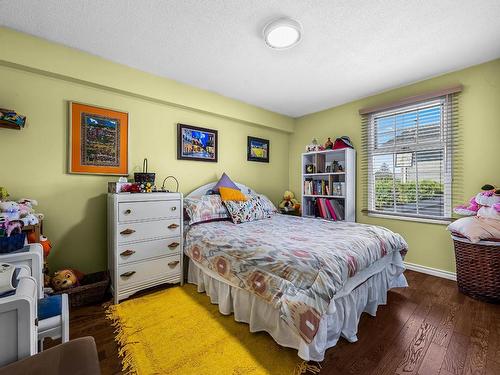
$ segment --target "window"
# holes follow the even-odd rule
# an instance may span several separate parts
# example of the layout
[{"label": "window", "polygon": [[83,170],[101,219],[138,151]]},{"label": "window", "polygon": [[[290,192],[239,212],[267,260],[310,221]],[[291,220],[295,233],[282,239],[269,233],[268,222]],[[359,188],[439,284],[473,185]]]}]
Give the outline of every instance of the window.
[{"label": "window", "polygon": [[364,137],[367,191],[367,213],[426,220],[447,220],[451,217],[452,197],[452,169],[454,121],[456,112],[454,107],[455,101],[453,95],[444,95],[413,103],[372,111],[364,116]]}]

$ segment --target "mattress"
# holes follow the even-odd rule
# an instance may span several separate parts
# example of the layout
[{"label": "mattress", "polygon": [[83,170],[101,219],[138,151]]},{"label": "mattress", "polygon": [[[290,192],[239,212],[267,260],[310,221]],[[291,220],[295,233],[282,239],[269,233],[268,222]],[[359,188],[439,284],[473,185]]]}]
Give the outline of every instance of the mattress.
[{"label": "mattress", "polygon": [[400,257],[406,253],[407,245],[403,238],[387,229],[380,227],[348,222],[335,222],[275,214],[269,219],[250,222],[236,225],[227,221],[198,224],[188,228],[185,234],[184,252],[200,267],[215,274],[230,285],[237,287],[257,296],[279,311],[282,319],[299,334],[306,343],[312,343],[319,329],[321,319],[328,311],[332,300],[344,293],[347,287],[357,283],[349,280],[357,276],[361,278],[370,274],[367,270],[383,258],[392,259],[394,254],[398,253]]}]

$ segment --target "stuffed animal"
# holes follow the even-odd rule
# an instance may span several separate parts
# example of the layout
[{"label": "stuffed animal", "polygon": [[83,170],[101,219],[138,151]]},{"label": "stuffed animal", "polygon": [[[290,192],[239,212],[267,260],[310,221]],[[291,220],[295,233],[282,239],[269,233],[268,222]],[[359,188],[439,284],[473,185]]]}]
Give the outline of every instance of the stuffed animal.
[{"label": "stuffed animal", "polygon": [[22,221],[18,220],[9,220],[6,224],[6,230],[5,232],[7,237],[9,237],[14,234],[20,234],[22,233],[22,229],[24,225]]},{"label": "stuffed animal", "polygon": [[53,288],[57,291],[63,290],[75,287],[80,285],[80,282],[83,278],[84,274],[78,270],[70,269],[64,269],[54,273],[54,275],[51,279],[51,284]]},{"label": "stuffed animal", "polygon": [[279,208],[284,211],[288,212],[298,210],[300,209],[300,205],[298,201],[296,200],[294,195],[293,192],[289,191],[285,191],[284,196],[283,194],[283,199],[279,205]]},{"label": "stuffed animal", "polygon": [[38,217],[36,215],[32,214],[28,214],[28,215],[23,216],[22,215],[20,220],[25,224],[23,225],[35,225],[39,223]]},{"label": "stuffed animal", "polygon": [[26,216],[30,214],[34,214],[35,210],[34,211],[33,207],[38,205],[37,201],[36,200],[28,199],[22,199],[18,201],[20,216],[22,217]]},{"label": "stuffed animal", "polygon": [[52,248],[52,245],[50,241],[46,236],[42,235],[41,235],[39,240],[41,245],[43,249],[45,259],[49,255]]},{"label": "stuffed animal", "polygon": [[487,184],[482,187],[482,192],[471,198],[468,205],[462,205],[455,207],[453,211],[457,214],[463,216],[475,216],[489,218],[500,219],[500,190],[489,184]]},{"label": "stuffed animal", "polygon": [[13,201],[1,201],[0,204],[0,214],[10,220],[18,220],[20,217],[20,208],[18,203]]}]

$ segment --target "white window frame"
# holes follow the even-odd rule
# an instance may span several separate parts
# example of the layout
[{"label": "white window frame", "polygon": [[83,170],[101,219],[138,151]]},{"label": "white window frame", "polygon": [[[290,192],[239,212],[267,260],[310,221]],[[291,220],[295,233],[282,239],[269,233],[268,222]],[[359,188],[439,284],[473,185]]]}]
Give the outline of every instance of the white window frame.
[{"label": "white window frame", "polygon": [[[448,112],[452,110],[449,96],[444,96],[438,98],[427,100],[423,102],[402,106],[395,109],[386,110],[375,112],[369,115],[368,126],[368,205],[369,210],[368,216],[378,217],[392,219],[414,221],[430,223],[449,224],[452,211],[452,144],[451,139],[446,139],[452,136],[451,130],[446,127],[452,126],[450,117]],[[373,157],[376,155],[385,155],[393,153],[393,159],[397,153],[408,152],[415,152],[427,150],[436,150],[441,148],[443,152],[445,170],[443,175],[444,191],[444,198],[443,217],[434,217],[423,215],[411,215],[407,216],[398,212],[382,211],[375,210],[375,175],[373,169]],[[436,106],[441,105],[441,132],[439,141],[425,141],[419,144],[418,131],[416,137],[416,143],[408,145],[395,145],[377,148],[376,139],[375,119],[379,118]],[[418,164],[416,164],[417,172],[418,177]],[[418,183],[417,185],[417,198],[418,196]],[[394,131],[397,131],[396,126]]]}]

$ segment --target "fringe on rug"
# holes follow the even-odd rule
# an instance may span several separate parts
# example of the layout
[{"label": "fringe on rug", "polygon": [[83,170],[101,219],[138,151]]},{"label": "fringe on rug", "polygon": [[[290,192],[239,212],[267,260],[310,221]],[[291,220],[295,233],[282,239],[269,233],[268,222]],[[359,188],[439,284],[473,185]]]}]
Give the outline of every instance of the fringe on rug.
[{"label": "fringe on rug", "polygon": [[115,336],[115,340],[119,347],[118,354],[122,359],[122,370],[125,375],[132,375],[137,374],[138,370],[132,358],[130,347],[135,343],[130,341],[128,335],[124,333],[125,324],[120,318],[117,313],[117,305],[109,305],[106,310],[106,318],[112,322],[111,325],[116,329],[114,330]]},{"label": "fringe on rug", "polygon": [[319,374],[321,370],[321,366],[318,362],[318,364],[310,364],[306,361],[302,361],[302,362],[298,364],[294,370],[292,375],[300,375],[308,373],[308,372],[312,374]]}]

